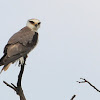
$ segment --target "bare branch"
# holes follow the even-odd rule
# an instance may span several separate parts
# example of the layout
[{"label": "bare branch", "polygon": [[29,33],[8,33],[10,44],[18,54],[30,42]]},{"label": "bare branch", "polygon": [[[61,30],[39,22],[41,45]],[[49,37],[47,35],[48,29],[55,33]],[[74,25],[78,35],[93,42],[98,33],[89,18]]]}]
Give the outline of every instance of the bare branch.
[{"label": "bare branch", "polygon": [[76,81],[79,83],[87,83],[97,91],[100,92],[100,90],[98,89],[88,81],[86,79],[82,78],[79,78],[84,81]]},{"label": "bare branch", "polygon": [[18,79],[17,86],[21,86],[21,82],[23,73],[24,72],[25,60],[27,59],[24,59],[24,64],[22,66],[21,64],[21,69],[19,75],[18,74]]},{"label": "bare branch", "polygon": [[26,99],[23,92],[21,84],[22,76],[24,71],[25,61],[26,61],[26,57],[24,57],[24,64],[22,66],[21,64],[21,69],[19,74],[18,77],[17,86],[15,86],[12,82],[11,85],[4,81],[3,82],[9,87],[15,91],[18,96],[19,94],[20,100],[26,100]]},{"label": "bare branch", "polygon": [[75,100],[73,99],[77,96],[75,95],[74,94],[70,100]]},{"label": "bare branch", "polygon": [[7,85],[9,87],[16,91],[16,88],[7,83],[8,82],[3,81],[3,83]]},{"label": "bare branch", "polygon": [[17,88],[12,82],[11,85],[15,88]]}]

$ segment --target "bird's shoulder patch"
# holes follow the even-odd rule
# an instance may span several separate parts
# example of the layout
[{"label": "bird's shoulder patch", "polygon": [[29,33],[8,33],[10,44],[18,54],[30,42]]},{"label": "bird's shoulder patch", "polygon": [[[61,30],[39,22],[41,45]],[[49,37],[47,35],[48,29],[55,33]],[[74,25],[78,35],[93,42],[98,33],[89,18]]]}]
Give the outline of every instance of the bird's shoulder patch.
[{"label": "bird's shoulder patch", "polygon": [[35,33],[32,40],[33,44],[36,45],[38,40],[38,33],[36,31]]}]

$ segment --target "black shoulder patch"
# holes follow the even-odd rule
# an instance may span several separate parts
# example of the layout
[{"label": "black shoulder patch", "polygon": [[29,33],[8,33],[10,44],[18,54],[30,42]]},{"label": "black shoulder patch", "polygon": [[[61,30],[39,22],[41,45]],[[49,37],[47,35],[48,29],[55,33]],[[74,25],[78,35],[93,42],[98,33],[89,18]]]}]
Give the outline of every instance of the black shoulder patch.
[{"label": "black shoulder patch", "polygon": [[32,40],[34,45],[38,44],[37,43],[38,37],[38,33],[36,31],[34,37],[33,35],[33,40]]}]

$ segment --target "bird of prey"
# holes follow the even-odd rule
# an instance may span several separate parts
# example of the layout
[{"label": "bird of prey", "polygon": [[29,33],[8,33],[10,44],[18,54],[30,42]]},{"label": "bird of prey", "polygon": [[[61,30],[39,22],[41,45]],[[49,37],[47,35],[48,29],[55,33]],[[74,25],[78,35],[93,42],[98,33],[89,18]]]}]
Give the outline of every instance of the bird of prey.
[{"label": "bird of prey", "polygon": [[27,57],[28,53],[35,47],[38,41],[38,32],[37,32],[40,27],[41,22],[37,19],[29,19],[27,22],[26,26],[12,36],[9,40],[7,44],[4,49],[4,54],[2,58],[0,60],[0,66],[4,66],[3,67],[1,71],[2,73],[3,69],[5,72],[9,67],[9,66],[15,62],[15,61],[19,61],[19,63],[21,66],[24,62],[24,57]]}]

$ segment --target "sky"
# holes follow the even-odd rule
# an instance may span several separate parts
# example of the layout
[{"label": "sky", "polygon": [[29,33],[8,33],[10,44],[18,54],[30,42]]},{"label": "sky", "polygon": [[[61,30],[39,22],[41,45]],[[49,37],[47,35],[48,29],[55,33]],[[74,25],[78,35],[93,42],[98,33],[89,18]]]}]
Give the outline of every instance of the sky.
[{"label": "sky", "polygon": [[[25,26],[28,19],[35,18],[39,19],[41,22],[41,26],[39,30],[39,41],[36,47],[29,55],[27,59],[22,81],[22,87],[25,94],[27,100],[70,100],[75,93],[76,97],[74,100],[100,100],[100,93],[99,93],[87,84],[79,84],[75,81],[80,81],[80,78],[85,78],[89,81],[99,89],[100,89],[100,0],[15,0],[0,0],[0,38],[0,57],[2,57],[4,47],[11,36]],[[0,100],[19,100],[19,98],[14,91],[7,87],[3,82],[4,81],[9,83],[13,83],[16,85],[18,76],[20,69],[16,64],[12,64],[8,70],[0,75]]]}]

